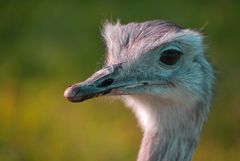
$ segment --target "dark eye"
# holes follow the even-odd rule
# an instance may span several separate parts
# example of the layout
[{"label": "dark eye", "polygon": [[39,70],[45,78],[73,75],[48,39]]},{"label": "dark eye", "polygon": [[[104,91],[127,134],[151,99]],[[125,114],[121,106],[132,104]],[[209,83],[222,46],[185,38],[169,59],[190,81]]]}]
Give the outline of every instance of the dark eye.
[{"label": "dark eye", "polygon": [[182,54],[183,53],[179,51],[174,49],[168,49],[170,50],[165,50],[167,51],[162,52],[160,59],[161,62],[167,65],[173,65],[177,63],[179,59]]}]

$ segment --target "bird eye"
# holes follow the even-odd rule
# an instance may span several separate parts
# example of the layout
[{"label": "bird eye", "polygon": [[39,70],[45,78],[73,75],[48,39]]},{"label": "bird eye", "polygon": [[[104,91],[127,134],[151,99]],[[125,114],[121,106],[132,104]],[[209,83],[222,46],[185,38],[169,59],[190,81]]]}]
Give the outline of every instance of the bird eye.
[{"label": "bird eye", "polygon": [[179,59],[182,54],[183,53],[179,51],[174,49],[168,49],[170,50],[166,50],[162,52],[160,59],[161,62],[167,65],[173,65],[177,63]]}]

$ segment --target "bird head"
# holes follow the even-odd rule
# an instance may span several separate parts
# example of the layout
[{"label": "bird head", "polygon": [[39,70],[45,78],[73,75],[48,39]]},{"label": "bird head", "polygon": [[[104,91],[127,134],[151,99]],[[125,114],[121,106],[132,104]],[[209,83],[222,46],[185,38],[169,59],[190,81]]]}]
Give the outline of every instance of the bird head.
[{"label": "bird head", "polygon": [[149,21],[142,23],[131,23],[126,25],[122,25],[118,22],[114,24],[110,23],[105,23],[102,33],[106,46],[106,58],[104,66],[85,81],[72,85],[65,90],[64,95],[69,101],[76,102],[80,102],[95,97],[105,95],[152,95],[167,99],[171,99],[175,95],[180,95],[184,93],[203,98],[205,97],[206,92],[211,92],[211,86],[213,77],[212,68],[206,59],[203,41],[203,36],[199,33],[189,29],[185,29],[171,22],[157,20],[155,21]]}]

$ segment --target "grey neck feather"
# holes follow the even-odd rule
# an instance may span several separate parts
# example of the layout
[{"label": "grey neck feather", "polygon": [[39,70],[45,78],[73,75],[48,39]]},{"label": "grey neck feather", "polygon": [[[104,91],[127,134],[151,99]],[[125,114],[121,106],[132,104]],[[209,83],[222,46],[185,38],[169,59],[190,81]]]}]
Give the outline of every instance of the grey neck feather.
[{"label": "grey neck feather", "polygon": [[196,138],[183,138],[175,136],[164,136],[158,133],[158,132],[154,133],[150,132],[145,132],[144,135],[142,142],[141,148],[139,152],[138,159],[137,161],[190,161],[196,145]]},{"label": "grey neck feather", "polygon": [[197,135],[193,136],[194,135],[183,134],[180,130],[180,132],[175,134],[171,134],[165,131],[166,132],[150,131],[144,131],[144,134],[140,150],[138,156],[138,160],[136,161],[190,161],[196,145],[198,136]]},{"label": "grey neck feather", "polygon": [[[162,104],[158,106],[155,103],[155,107],[149,107],[153,104],[142,104],[145,102],[144,98],[148,99],[147,96],[136,96],[128,96],[125,100],[129,106],[135,105],[132,108],[138,118],[140,123],[143,127],[143,137],[137,161],[190,161],[198,140],[200,132],[205,121],[209,110],[209,105],[203,101],[194,101],[191,107],[163,107]],[[139,119],[143,117],[143,113],[150,117],[150,119],[146,118],[148,126],[144,126],[143,120]],[[151,121],[154,124],[149,125]],[[156,102],[157,101],[149,100],[152,102]],[[159,102],[163,102],[160,99]],[[138,104],[135,103],[138,102]]]}]

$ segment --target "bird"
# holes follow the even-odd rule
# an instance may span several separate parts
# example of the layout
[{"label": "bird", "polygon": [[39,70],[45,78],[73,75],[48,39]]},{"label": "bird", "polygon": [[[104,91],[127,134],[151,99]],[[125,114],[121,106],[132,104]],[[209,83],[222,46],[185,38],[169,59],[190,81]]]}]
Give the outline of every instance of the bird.
[{"label": "bird", "polygon": [[134,113],[142,130],[143,136],[136,161],[191,161],[199,139],[202,128],[207,119],[211,105],[215,79],[214,68],[207,55],[207,49],[204,35],[198,31],[189,28],[185,28],[171,21],[163,20],[151,20],[143,22],[134,22],[123,24],[119,21],[113,22],[107,21],[102,28],[102,35],[105,46],[105,61],[101,69],[96,72],[85,81],[71,85],[64,91],[64,95],[70,102],[80,102],[100,96],[119,96]]}]

